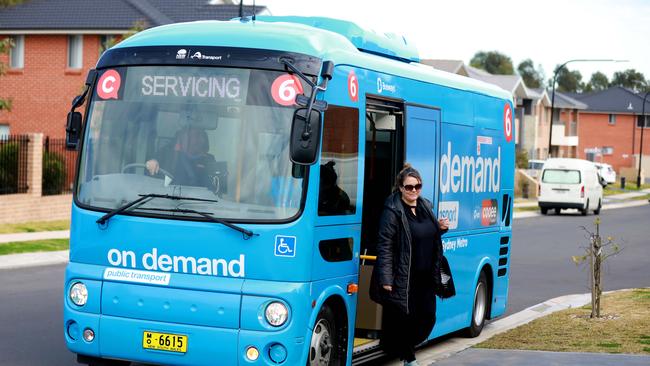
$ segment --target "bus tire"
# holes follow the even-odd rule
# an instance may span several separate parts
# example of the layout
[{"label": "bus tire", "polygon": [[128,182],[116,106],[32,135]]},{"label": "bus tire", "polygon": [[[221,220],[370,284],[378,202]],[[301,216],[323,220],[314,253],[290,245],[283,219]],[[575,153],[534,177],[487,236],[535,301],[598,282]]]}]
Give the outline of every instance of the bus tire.
[{"label": "bus tire", "polygon": [[475,293],[472,311],[472,316],[470,321],[470,325],[464,332],[466,337],[473,338],[477,337],[481,332],[485,324],[487,314],[489,294],[488,295],[489,288],[485,272],[481,271],[474,293]]},{"label": "bus tire", "polygon": [[324,304],[318,314],[312,333],[307,362],[307,366],[338,366],[343,365],[342,355],[340,353],[341,348],[340,344],[341,340],[340,333],[334,313],[328,304]]}]

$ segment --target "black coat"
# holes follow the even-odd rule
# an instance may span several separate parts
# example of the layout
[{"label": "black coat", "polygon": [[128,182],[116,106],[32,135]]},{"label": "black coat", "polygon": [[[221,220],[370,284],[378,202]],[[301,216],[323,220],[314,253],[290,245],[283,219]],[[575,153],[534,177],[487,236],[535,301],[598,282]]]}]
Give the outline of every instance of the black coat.
[{"label": "black coat", "polygon": [[[408,315],[409,309],[409,295],[408,291],[411,259],[411,236],[410,229],[401,199],[401,192],[395,192],[386,199],[380,220],[377,244],[377,260],[372,275],[370,289],[370,296],[373,301],[382,304],[391,303]],[[431,267],[431,274],[436,295],[440,295],[441,281],[441,266],[443,253],[441,236],[443,232],[440,228],[433,212],[431,202],[419,196],[417,204],[423,205],[437,231],[434,246],[434,260]],[[385,285],[392,285],[392,291],[388,292],[381,287]]]}]

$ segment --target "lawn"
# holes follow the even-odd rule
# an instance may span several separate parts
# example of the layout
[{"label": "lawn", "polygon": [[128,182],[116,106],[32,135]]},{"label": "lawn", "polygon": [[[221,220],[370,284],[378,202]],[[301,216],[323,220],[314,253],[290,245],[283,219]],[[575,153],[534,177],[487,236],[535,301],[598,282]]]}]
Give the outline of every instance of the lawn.
[{"label": "lawn", "polygon": [[595,319],[590,319],[590,305],[584,307],[557,312],[496,336],[476,346],[480,348],[534,350],[572,352],[624,353],[650,355],[650,288],[645,288],[618,292],[605,295],[601,307],[601,318]]},{"label": "lawn", "polygon": [[61,220],[57,221],[28,222],[25,223],[13,224],[0,224],[0,234],[17,233],[34,232],[49,231],[68,230],[70,226],[70,220]]},{"label": "lawn", "polygon": [[61,251],[69,249],[69,239],[48,239],[44,240],[18,242],[0,243],[0,255],[34,252]]},{"label": "lawn", "polygon": [[642,184],[640,188],[641,189],[637,189],[635,183],[632,184],[628,183],[625,189],[621,189],[619,184],[611,184],[603,189],[603,195],[605,196],[617,194],[634,192],[638,192],[639,190],[650,189],[650,184]]}]

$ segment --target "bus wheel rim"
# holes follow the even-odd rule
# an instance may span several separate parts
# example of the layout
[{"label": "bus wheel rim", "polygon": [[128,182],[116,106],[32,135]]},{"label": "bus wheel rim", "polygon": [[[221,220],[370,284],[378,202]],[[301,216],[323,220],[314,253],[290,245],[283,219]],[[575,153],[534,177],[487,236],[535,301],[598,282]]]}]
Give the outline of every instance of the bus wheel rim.
[{"label": "bus wheel rim", "polygon": [[332,345],[329,324],[325,319],[321,319],[314,328],[310,345],[309,362],[311,366],[326,366],[330,364]]},{"label": "bus wheel rim", "polygon": [[483,322],[485,313],[486,305],[485,286],[483,282],[479,282],[476,289],[475,294],[475,303],[474,318],[474,322],[476,326],[480,326]]}]

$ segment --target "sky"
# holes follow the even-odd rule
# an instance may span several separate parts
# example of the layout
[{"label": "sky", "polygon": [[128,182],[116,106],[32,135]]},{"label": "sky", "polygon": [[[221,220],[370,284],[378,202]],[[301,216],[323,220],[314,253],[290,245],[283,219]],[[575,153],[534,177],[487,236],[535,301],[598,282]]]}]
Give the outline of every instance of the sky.
[{"label": "sky", "polygon": [[[632,68],[643,73],[650,80],[650,0],[543,0],[539,1],[517,0],[404,0],[400,1],[370,0],[256,0],[257,5],[267,6],[272,15],[322,16],[350,20],[381,33],[390,32],[403,35],[418,47],[421,59],[459,59],[468,64],[473,55],[479,51],[499,51],[512,59],[515,68],[522,61],[530,57],[536,66],[541,64],[546,80],[552,77],[555,66],[573,59],[606,59],[629,60],[623,63],[607,62],[576,62],[568,64],[569,69],[581,71],[584,82],[588,82],[593,72],[600,71],[606,74],[610,80],[614,72]],[[245,0],[248,6],[253,0]]]}]

